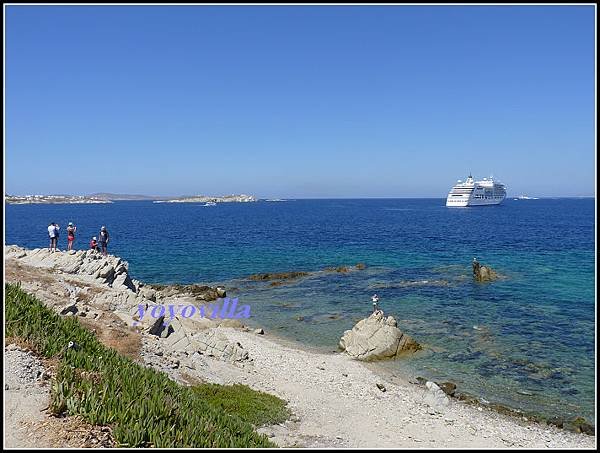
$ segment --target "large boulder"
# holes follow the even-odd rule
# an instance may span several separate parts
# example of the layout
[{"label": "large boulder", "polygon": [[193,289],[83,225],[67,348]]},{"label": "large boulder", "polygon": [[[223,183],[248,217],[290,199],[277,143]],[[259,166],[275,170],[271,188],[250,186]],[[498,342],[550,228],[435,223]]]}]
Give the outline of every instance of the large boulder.
[{"label": "large boulder", "polygon": [[355,359],[365,361],[373,361],[385,359],[392,359],[403,353],[415,352],[421,349],[421,346],[413,339],[398,329],[396,320],[391,316],[385,317],[383,311],[377,310],[367,318],[360,321],[350,330],[346,331],[340,340],[339,345],[348,355]]}]

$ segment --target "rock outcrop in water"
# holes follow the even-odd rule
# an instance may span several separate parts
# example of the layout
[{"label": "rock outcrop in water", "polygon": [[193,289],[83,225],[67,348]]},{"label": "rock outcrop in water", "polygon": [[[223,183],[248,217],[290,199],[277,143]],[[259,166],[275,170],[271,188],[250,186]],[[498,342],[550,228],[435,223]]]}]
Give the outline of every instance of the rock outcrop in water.
[{"label": "rock outcrop in water", "polygon": [[385,317],[383,311],[377,310],[367,318],[361,320],[350,330],[346,331],[340,340],[339,345],[341,349],[354,359],[365,361],[372,361],[395,358],[401,354],[413,352],[420,350],[421,346],[413,339],[398,329],[396,320],[391,316]]},{"label": "rock outcrop in water", "polygon": [[198,301],[213,301],[227,296],[224,288],[220,287],[212,287],[205,285],[192,284],[188,285],[174,284],[170,285],[156,284],[149,284],[148,287],[158,292],[163,297],[169,297],[183,295],[188,295]]},{"label": "rock outcrop in water", "polygon": [[288,280],[295,279],[309,275],[309,272],[299,271],[291,271],[293,272],[270,273],[253,274],[248,277],[249,280],[257,281],[276,280]]},{"label": "rock outcrop in water", "polygon": [[270,286],[278,286],[284,283],[284,281],[294,281],[300,278],[316,275],[323,272],[328,273],[332,273],[345,274],[353,271],[366,269],[366,264],[362,263],[357,263],[356,265],[352,266],[345,265],[325,267],[322,271],[313,271],[309,272],[305,271],[295,271],[272,273],[265,273],[253,274],[247,277],[248,280],[255,281],[271,281]]},{"label": "rock outcrop in water", "polygon": [[475,257],[472,264],[473,270],[473,276],[476,281],[480,282],[484,282],[491,281],[497,279],[497,273],[488,266],[481,265]]}]

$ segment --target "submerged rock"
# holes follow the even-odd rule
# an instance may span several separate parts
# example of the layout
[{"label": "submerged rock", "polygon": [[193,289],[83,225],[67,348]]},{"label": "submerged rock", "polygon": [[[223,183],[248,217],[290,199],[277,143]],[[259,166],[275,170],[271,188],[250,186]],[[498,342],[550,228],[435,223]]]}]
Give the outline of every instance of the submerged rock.
[{"label": "submerged rock", "polygon": [[208,302],[216,300],[222,297],[226,294],[225,288],[221,287],[211,287],[206,285],[192,284],[187,285],[177,284],[170,285],[154,284],[150,284],[148,290],[145,290],[155,294],[152,296],[156,299],[157,295],[156,292],[158,291],[162,297],[169,297],[174,296],[189,295],[198,301],[204,301]]},{"label": "submerged rock", "polygon": [[249,276],[248,279],[254,281],[277,280],[283,280],[294,279],[306,276],[310,273],[302,271],[292,271],[294,272],[272,273],[268,273],[254,274]]},{"label": "submerged rock", "polygon": [[353,358],[358,360],[367,361],[373,361],[394,358],[403,353],[414,352],[420,350],[421,346],[414,340],[399,329],[395,320],[392,316],[385,317],[383,311],[378,310],[365,319],[360,320],[351,330],[347,330],[340,340],[339,344],[340,348]]},{"label": "submerged rock", "polygon": [[445,382],[437,384],[440,389],[444,391],[445,394],[452,397],[455,393],[457,387],[455,383],[449,382]]},{"label": "submerged rock", "polygon": [[548,418],[547,423],[550,425],[552,425],[562,429],[564,425],[564,421],[562,418],[558,417],[553,417],[549,419]]},{"label": "submerged rock", "polygon": [[[251,275],[247,277],[248,280],[257,281],[270,281],[270,286],[278,286],[284,284],[284,281],[289,280],[295,280],[300,278],[314,275],[318,275],[319,271],[314,271],[310,272],[304,271],[291,271],[289,272],[267,273],[260,273]],[[330,273],[336,273],[345,274],[357,270],[362,270],[366,268],[365,263],[359,263],[354,266],[349,266],[345,265],[324,267],[323,272]]]},{"label": "submerged rock", "polygon": [[349,272],[350,269],[346,266],[338,266],[336,267],[326,267],[324,270],[328,272],[333,272],[344,273]]},{"label": "submerged rock", "polygon": [[578,417],[573,420],[569,422],[564,424],[564,428],[570,431],[578,433],[583,433],[589,435],[595,435],[595,427],[591,424],[583,417]]}]

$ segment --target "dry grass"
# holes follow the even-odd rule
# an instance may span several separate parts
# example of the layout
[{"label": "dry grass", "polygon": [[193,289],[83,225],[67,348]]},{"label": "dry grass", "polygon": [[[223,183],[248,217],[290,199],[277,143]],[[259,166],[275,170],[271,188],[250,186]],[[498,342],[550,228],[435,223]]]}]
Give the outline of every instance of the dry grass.
[{"label": "dry grass", "polygon": [[10,344],[14,344],[20,348],[24,350],[28,350],[33,352],[37,355],[39,355],[32,341],[18,337],[11,336],[5,338],[5,346]]},{"label": "dry grass", "polygon": [[[85,328],[95,333],[97,339],[106,346],[114,349],[126,356],[134,360],[139,361],[141,352],[142,342],[140,333],[133,328],[128,326],[120,325],[122,322],[117,316],[109,312],[104,312],[102,318],[101,324],[96,320],[80,317],[79,322]],[[109,328],[104,326],[112,321],[114,325]]]},{"label": "dry grass", "polygon": [[49,285],[53,284],[57,281],[52,275],[50,270],[42,268],[37,268],[19,263],[13,259],[5,259],[5,281],[13,283],[25,281],[35,281]]},{"label": "dry grass", "polygon": [[114,448],[116,444],[113,438],[111,428],[104,426],[94,426],[87,423],[79,416],[57,417],[49,416],[43,420],[38,422],[27,422],[23,424],[28,427],[29,435],[35,438],[49,442],[52,448]]}]

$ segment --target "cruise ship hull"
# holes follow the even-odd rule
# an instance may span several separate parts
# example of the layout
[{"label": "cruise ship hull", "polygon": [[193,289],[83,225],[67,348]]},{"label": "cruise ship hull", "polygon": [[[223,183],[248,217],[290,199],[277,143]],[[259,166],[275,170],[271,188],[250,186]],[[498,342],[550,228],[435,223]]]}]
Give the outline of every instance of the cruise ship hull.
[{"label": "cruise ship hull", "polygon": [[460,198],[451,198],[449,195],[446,202],[446,207],[460,207],[479,206],[499,205],[505,198],[497,199],[480,199]]}]

